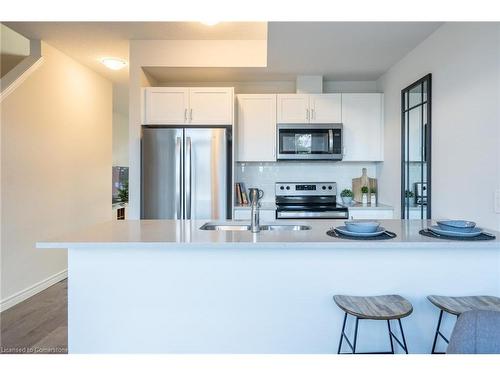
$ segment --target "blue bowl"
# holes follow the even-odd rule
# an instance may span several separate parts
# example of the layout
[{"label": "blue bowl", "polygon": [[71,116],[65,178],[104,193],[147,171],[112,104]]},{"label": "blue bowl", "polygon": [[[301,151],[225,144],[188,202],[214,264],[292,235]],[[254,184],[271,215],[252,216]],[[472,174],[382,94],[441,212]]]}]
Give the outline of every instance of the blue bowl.
[{"label": "blue bowl", "polygon": [[476,225],[476,223],[471,221],[461,220],[442,220],[436,222],[440,229],[448,231],[452,231],[462,233],[469,233],[473,231]]},{"label": "blue bowl", "polygon": [[363,220],[352,220],[348,221],[345,221],[345,225],[347,230],[351,232],[362,233],[372,233],[377,231],[380,225],[379,223],[375,221]]}]

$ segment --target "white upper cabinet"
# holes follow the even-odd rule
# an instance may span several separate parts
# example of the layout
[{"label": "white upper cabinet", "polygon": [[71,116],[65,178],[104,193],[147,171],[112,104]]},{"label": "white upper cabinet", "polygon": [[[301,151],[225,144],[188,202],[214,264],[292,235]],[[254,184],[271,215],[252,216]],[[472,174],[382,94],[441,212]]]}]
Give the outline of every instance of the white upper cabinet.
[{"label": "white upper cabinet", "polygon": [[341,109],[341,94],[309,94],[310,118],[310,123],[338,123],[342,122]]},{"label": "white upper cabinet", "polygon": [[233,98],[233,88],[190,88],[190,100],[189,123],[194,124],[227,125],[232,123],[232,118],[234,105]]},{"label": "white upper cabinet", "polygon": [[309,99],[309,94],[277,94],[277,123],[308,123],[310,118]]},{"label": "white upper cabinet", "polygon": [[342,114],[343,132],[344,152],[343,161],[383,161],[383,94],[377,93],[355,93],[353,94],[342,94]]},{"label": "white upper cabinet", "polygon": [[183,124],[187,119],[187,112],[189,105],[189,89],[185,88],[163,87],[152,87],[145,90],[145,123],[153,125],[156,124]]},{"label": "white upper cabinet", "polygon": [[161,87],[149,87],[145,89],[144,123],[150,125],[174,124],[213,125],[228,125],[232,124],[233,112],[233,88],[183,88]]},{"label": "white upper cabinet", "polygon": [[238,110],[237,121],[237,150],[236,161],[276,161],[276,94],[241,94],[237,96],[237,106]]},{"label": "white upper cabinet", "polygon": [[277,123],[283,123],[341,123],[341,94],[277,94]]}]

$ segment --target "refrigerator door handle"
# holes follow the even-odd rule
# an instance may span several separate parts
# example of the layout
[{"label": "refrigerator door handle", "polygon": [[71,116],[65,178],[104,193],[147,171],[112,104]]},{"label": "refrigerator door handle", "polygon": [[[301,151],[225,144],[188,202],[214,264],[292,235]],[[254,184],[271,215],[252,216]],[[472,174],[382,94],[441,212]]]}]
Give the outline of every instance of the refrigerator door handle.
[{"label": "refrigerator door handle", "polygon": [[186,159],[185,163],[186,169],[185,175],[186,180],[185,189],[186,193],[185,198],[185,213],[186,219],[191,220],[191,201],[192,179],[192,164],[191,166],[192,158],[192,146],[191,137],[186,137]]},{"label": "refrigerator door handle", "polygon": [[182,216],[181,195],[181,137],[176,137],[175,156],[175,217],[180,220]]}]

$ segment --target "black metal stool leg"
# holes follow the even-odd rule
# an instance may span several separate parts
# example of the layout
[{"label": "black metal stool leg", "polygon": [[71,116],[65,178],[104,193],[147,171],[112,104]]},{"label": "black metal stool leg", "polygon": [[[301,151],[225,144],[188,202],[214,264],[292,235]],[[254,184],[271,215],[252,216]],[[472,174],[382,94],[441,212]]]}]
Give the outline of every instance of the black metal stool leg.
[{"label": "black metal stool leg", "polygon": [[[357,343],[357,338],[358,334],[359,322],[362,318],[356,317],[355,325],[354,330],[354,337],[353,342],[349,339],[345,331],[348,316],[347,312],[344,316],[343,324],[337,352],[338,354],[395,354],[394,341],[408,354],[408,350],[406,340],[403,329],[402,324],[400,319],[397,319],[399,324],[401,335],[402,343],[400,340],[395,334],[392,330],[390,320],[387,320],[387,324],[391,348],[391,351],[366,352],[356,353]],[[350,353],[347,352],[341,353],[344,340],[351,350]]]},{"label": "black metal stool leg", "polygon": [[431,354],[436,354],[435,350],[437,342],[438,334],[439,336],[440,328],[441,324],[443,315],[443,310],[440,310],[440,313],[437,326],[433,343]]},{"label": "black metal stool leg", "polygon": [[356,317],[355,330],[354,336],[353,349],[353,354],[356,354],[356,347],[357,341],[358,327],[359,319],[360,318]]},{"label": "black metal stool leg", "polygon": [[343,319],[343,324],[341,333],[340,338],[338,349],[338,354],[340,354],[343,341],[344,337],[345,328],[347,319],[347,313],[345,313],[344,320]]},{"label": "black metal stool leg", "polygon": [[405,353],[408,354],[408,350],[403,329],[402,326],[401,320],[399,318],[398,320],[401,333],[404,346]]},{"label": "black metal stool leg", "polygon": [[390,320],[387,320],[387,322],[389,334],[391,349],[391,353],[394,354],[394,348],[392,335],[390,323]]}]

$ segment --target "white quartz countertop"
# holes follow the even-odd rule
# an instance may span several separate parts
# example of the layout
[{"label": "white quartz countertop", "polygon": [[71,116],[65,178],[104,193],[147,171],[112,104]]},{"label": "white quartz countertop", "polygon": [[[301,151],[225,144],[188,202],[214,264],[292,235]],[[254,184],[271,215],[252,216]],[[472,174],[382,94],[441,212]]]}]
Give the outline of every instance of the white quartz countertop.
[{"label": "white quartz countertop", "polygon": [[[202,248],[206,249],[225,248],[252,249],[259,248],[278,249],[282,248],[302,250],[314,249],[334,249],[389,248],[420,248],[424,249],[463,248],[477,249],[482,248],[500,249],[500,233],[489,230],[487,231],[496,235],[497,239],[486,241],[456,241],[426,237],[419,234],[418,231],[434,223],[426,220],[380,220],[381,226],[397,234],[397,238],[386,240],[350,240],[330,237],[325,233],[333,226],[343,225],[343,220],[317,220],[313,221],[279,220],[273,224],[303,224],[311,226],[311,230],[297,231],[263,231],[254,234],[248,231],[207,231],[198,229],[207,221],[147,220],[108,221],[74,233],[64,235],[58,238],[37,243],[37,248],[87,248],[104,249],[108,248],[139,249],[145,248],[176,249]],[[237,223],[248,223],[242,220]]]}]

